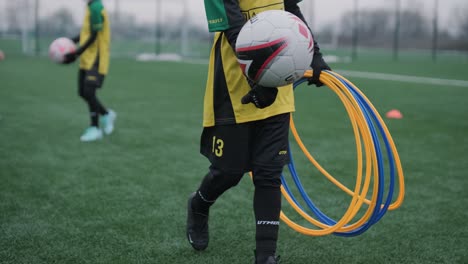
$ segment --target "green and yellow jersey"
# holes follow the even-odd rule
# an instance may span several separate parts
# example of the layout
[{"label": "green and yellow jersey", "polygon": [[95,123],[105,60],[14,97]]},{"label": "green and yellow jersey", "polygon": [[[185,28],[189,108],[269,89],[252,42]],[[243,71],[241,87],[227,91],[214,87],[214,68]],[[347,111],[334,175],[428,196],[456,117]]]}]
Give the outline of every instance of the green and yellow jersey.
[{"label": "green and yellow jersey", "polygon": [[107,13],[101,1],[102,0],[94,0],[89,2],[80,34],[80,45],[84,45],[90,37],[92,32],[97,32],[97,39],[80,55],[80,69],[86,70],[90,70],[98,59],[99,65],[98,70],[100,74],[106,75],[108,73],[110,54],[110,26]]},{"label": "green and yellow jersey", "polygon": [[217,125],[243,123],[257,120],[261,120],[279,114],[291,112],[295,111],[293,89],[291,85],[280,87],[276,101],[269,107],[262,109],[257,108],[252,104],[242,105],[241,99],[251,88],[239,65],[233,48],[224,33],[228,29],[242,26],[245,22],[256,14],[263,11],[270,10],[285,10],[285,2],[292,1],[296,4],[299,0],[204,0],[209,32],[215,32],[213,45],[211,50],[206,88],[204,100],[204,113],[203,126],[208,127]]}]

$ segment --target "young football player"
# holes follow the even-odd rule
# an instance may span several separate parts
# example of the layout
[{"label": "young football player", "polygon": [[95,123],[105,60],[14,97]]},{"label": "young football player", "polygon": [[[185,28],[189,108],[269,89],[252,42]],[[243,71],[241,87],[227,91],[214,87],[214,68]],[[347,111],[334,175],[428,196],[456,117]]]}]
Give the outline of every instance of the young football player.
[{"label": "young football player", "polygon": [[[280,178],[284,165],[289,162],[288,149],[288,138],[290,115],[295,109],[292,85],[278,89],[274,87],[263,87],[249,81],[243,73],[235,55],[235,43],[241,28],[247,20],[257,13],[268,10],[286,10],[305,20],[298,5],[299,0],[204,0],[209,30],[215,34],[210,57],[204,104],[203,131],[201,137],[201,153],[208,158],[211,164],[199,187],[188,198],[186,235],[189,242],[195,250],[204,250],[208,246],[209,238],[208,220],[210,208],[225,191],[238,184],[245,173],[251,171],[255,188],[253,201],[256,229],[255,263],[266,264],[279,263],[276,253],[281,205]],[[322,85],[319,80],[321,71],[331,69],[323,59],[318,44],[315,42],[315,52],[311,65],[315,75],[309,80],[309,84]]]},{"label": "young football player", "polygon": [[78,91],[79,95],[88,105],[91,122],[89,126],[79,139],[84,142],[99,140],[103,137],[103,132],[108,135],[112,133],[114,129],[114,124],[117,114],[112,110],[106,109],[97,97],[96,93],[98,89],[102,87],[105,77],[108,73],[110,52],[110,26],[108,16],[101,0],[87,0],[87,6],[84,20],[80,34],[72,40],[76,43],[79,43],[79,48],[74,52],[66,54],[64,63],[69,64],[73,62],[79,57]]}]

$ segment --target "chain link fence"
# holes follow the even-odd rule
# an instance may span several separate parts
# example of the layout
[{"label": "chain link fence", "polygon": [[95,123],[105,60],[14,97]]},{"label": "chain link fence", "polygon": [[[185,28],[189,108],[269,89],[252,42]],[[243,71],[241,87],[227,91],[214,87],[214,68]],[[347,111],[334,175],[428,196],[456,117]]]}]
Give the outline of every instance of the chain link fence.
[{"label": "chain link fence", "polygon": [[[195,17],[188,4],[189,0],[154,1],[144,0],[121,1],[117,0],[104,0],[103,3],[108,13],[112,31],[112,56],[123,57],[135,56],[143,54],[170,54],[174,56],[186,57],[203,58],[208,56],[211,37],[207,30],[203,27],[199,17]],[[18,0],[12,1],[0,0],[0,40],[9,40],[16,43],[13,48],[14,52],[42,55],[46,54],[49,43],[54,39],[60,37],[73,37],[79,34],[80,28],[85,11],[86,1],[24,0]]]},{"label": "chain link fence", "polygon": [[[322,46],[329,51],[335,51],[355,59],[367,50],[377,49],[392,54],[394,58],[398,59],[400,52],[409,50],[436,59],[438,55],[449,53],[468,58],[468,3],[458,0],[428,0],[424,1],[406,0],[379,1],[359,0],[331,0],[325,1],[303,0],[300,5],[305,16]],[[212,36],[207,30],[203,1],[179,0],[102,0],[109,14],[112,30],[112,57],[157,56],[171,56],[177,58],[208,58]],[[0,0],[0,49],[6,49],[10,52],[35,55],[46,55],[49,42],[58,37],[73,37],[79,33],[86,6],[85,0],[58,1],[54,0]]]}]

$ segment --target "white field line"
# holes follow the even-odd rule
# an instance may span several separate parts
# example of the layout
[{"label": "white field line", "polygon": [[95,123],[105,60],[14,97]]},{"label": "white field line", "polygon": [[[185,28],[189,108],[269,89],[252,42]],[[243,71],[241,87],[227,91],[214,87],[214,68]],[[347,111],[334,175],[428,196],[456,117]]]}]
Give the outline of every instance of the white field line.
[{"label": "white field line", "polygon": [[360,78],[379,80],[393,81],[402,82],[433,85],[453,86],[464,87],[468,87],[468,81],[463,80],[447,79],[435,78],[423,77],[404,75],[391,74],[370,72],[357,71],[341,70],[336,70],[336,72],[346,77],[346,76]]},{"label": "white field line", "polygon": [[[353,71],[347,70],[335,69],[334,71],[346,77],[352,77],[368,79],[380,80],[401,82],[421,84],[436,85],[451,86],[464,87],[468,87],[468,81],[464,80],[449,79],[435,78],[415,76],[405,75],[391,74],[371,72],[361,71]],[[201,64],[206,65],[208,64],[204,59],[199,61],[194,61],[189,63],[196,64]]]}]

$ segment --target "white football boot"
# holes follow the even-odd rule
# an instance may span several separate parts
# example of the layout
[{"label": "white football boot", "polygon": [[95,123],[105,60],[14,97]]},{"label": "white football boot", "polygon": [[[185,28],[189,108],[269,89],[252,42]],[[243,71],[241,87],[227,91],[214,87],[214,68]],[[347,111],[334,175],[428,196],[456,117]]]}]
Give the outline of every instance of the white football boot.
[{"label": "white football boot", "polygon": [[113,132],[114,128],[114,123],[117,117],[117,115],[115,111],[109,109],[107,114],[101,117],[100,120],[101,127],[103,128],[104,132],[106,135],[110,135]]},{"label": "white football boot", "polygon": [[80,138],[81,141],[84,142],[96,141],[97,140],[102,139],[103,135],[102,131],[98,128],[93,126],[89,127],[88,127]]}]

